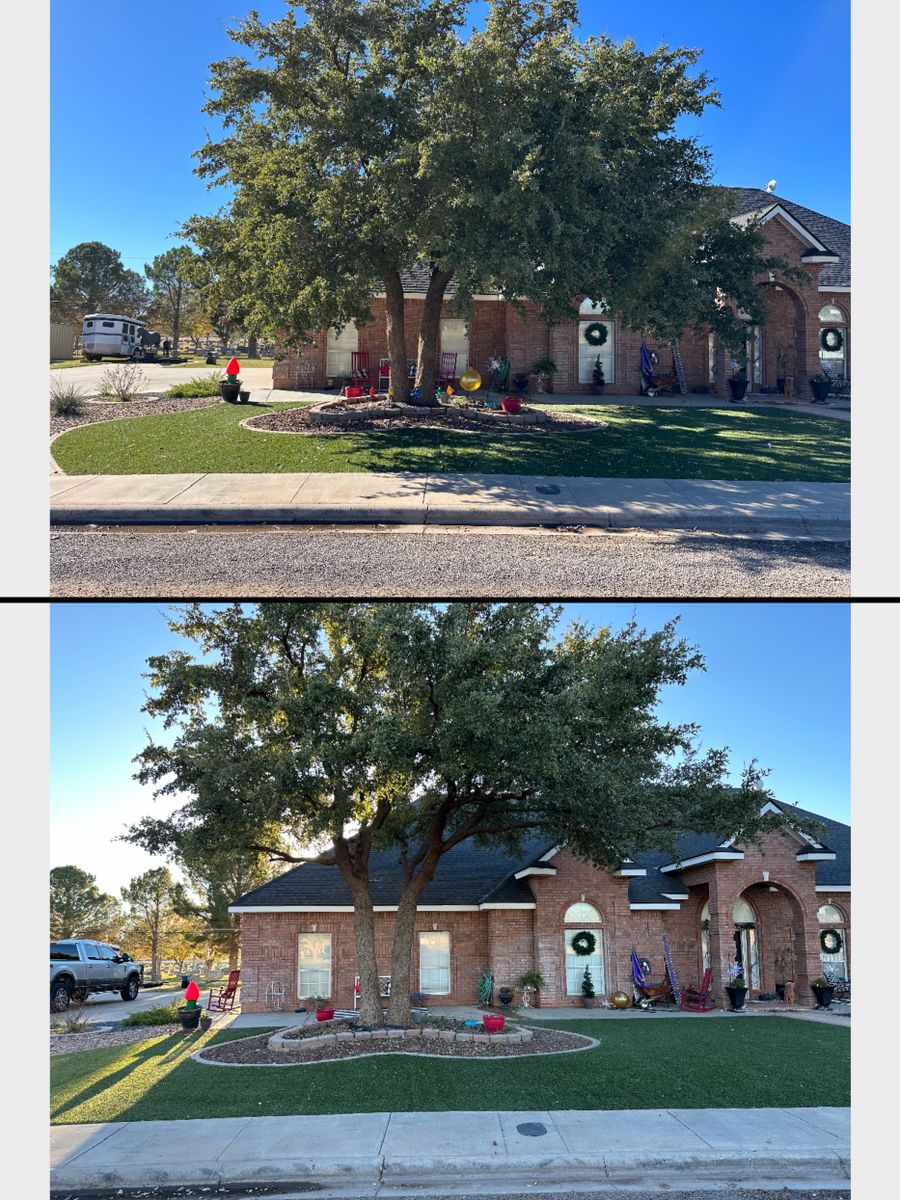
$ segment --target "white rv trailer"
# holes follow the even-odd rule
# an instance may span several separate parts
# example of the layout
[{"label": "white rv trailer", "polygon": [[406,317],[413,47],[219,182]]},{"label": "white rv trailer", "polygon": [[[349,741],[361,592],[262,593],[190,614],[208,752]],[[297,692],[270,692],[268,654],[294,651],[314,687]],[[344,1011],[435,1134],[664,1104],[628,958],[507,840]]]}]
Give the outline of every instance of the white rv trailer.
[{"label": "white rv trailer", "polygon": [[99,360],[104,356],[127,357],[141,357],[143,350],[142,335],[146,329],[146,323],[127,316],[103,313],[87,314],[83,320],[82,343],[82,353],[85,360]]}]

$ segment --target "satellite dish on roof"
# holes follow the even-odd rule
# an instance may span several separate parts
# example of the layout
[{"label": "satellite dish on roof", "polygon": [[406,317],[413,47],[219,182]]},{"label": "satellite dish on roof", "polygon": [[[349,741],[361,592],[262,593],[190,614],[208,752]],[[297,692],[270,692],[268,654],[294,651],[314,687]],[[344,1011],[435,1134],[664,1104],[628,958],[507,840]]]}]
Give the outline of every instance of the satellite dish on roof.
[{"label": "satellite dish on roof", "polygon": [[773,193],[775,189],[777,184],[777,180],[771,179],[767,184],[764,190],[768,193]]}]

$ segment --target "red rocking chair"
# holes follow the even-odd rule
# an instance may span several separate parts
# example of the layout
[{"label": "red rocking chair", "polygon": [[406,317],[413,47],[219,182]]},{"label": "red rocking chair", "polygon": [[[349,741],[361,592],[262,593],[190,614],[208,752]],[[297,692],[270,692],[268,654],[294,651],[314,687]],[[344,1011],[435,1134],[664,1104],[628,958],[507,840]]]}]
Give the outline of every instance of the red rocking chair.
[{"label": "red rocking chair", "polygon": [[369,386],[369,352],[351,352],[351,386],[360,388],[366,390]]},{"label": "red rocking chair", "polygon": [[711,989],[712,969],[706,968],[699,989],[688,987],[682,989],[680,1009],[695,1012],[713,1012],[714,1006],[708,1003]]},{"label": "red rocking chair", "polygon": [[215,996],[213,989],[210,990],[207,1011],[216,1011],[223,1012],[233,1010],[240,979],[240,970],[234,970],[229,973],[227,984],[215,990]]},{"label": "red rocking chair", "polygon": [[458,356],[458,352],[445,352],[441,354],[440,367],[438,374],[437,382],[439,386],[444,387],[448,385],[453,385],[456,381],[456,371]]}]

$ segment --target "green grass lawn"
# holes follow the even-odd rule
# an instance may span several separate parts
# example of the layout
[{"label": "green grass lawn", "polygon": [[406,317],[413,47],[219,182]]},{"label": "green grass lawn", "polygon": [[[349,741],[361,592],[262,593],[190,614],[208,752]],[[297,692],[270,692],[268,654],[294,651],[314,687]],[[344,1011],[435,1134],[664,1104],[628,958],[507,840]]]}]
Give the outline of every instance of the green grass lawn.
[{"label": "green grass lawn", "polygon": [[187,473],[196,472],[364,472],[375,471],[508,473],[589,476],[844,482],[849,479],[850,423],[774,410],[683,409],[628,406],[576,407],[572,410],[608,420],[608,428],[583,432],[517,436],[432,429],[413,429],[324,436],[264,434],[239,428],[239,422],[251,414],[273,411],[265,405],[222,405],[202,410],[114,421],[74,430],[55,441],[54,454],[63,470],[71,474]]},{"label": "green grass lawn", "polygon": [[265,1031],[256,1029],[204,1035],[171,1035],[136,1044],[58,1056],[51,1058],[51,1120],[60,1124],[237,1116],[339,1113],[363,1111],[423,1111],[512,1109],[612,1109],[678,1107],[848,1106],[850,1102],[850,1029],[776,1017],[715,1018],[708,1019],[561,1021],[557,1027],[601,1038],[601,1046],[583,1053],[489,1062],[387,1056],[308,1066],[224,1069],[193,1062],[188,1056],[202,1044]]}]

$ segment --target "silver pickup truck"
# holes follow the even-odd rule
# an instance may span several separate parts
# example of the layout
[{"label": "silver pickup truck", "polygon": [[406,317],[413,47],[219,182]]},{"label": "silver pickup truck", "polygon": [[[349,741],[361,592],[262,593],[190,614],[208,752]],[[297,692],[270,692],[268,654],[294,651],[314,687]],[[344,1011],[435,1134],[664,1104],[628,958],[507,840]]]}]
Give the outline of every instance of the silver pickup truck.
[{"label": "silver pickup truck", "polygon": [[52,1011],[59,1012],[65,1011],[73,1000],[82,1002],[90,993],[116,991],[128,1002],[136,998],[143,980],[143,966],[117,947],[89,939],[68,939],[50,943],[50,1006]]}]

